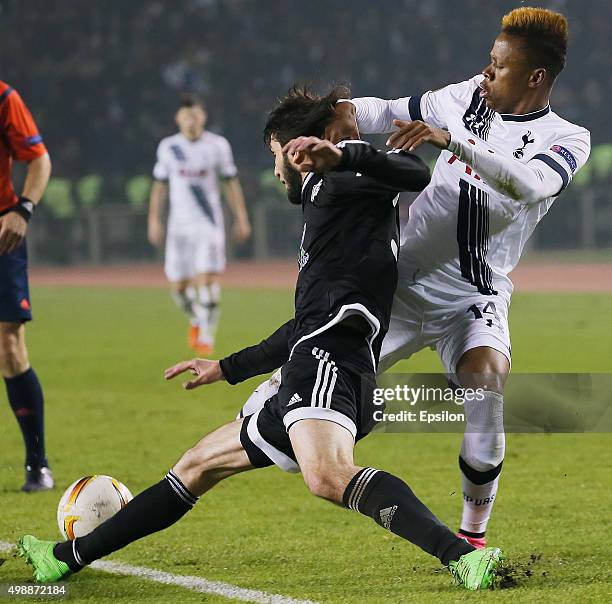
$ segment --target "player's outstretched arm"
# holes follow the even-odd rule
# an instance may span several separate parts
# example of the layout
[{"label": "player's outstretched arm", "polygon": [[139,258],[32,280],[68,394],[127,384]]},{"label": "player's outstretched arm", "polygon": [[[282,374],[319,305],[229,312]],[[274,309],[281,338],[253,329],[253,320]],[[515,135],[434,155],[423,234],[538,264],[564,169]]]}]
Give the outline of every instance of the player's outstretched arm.
[{"label": "player's outstretched arm", "polygon": [[[522,163],[510,155],[491,150],[482,141],[466,140],[452,133],[448,149],[462,161],[474,169],[492,189],[520,203],[531,204],[559,195],[569,183],[573,174],[586,162],[590,149],[590,138],[587,132],[583,140],[571,142],[574,153],[562,146],[552,145],[551,150],[558,146],[564,152],[559,161],[552,159],[550,150],[545,153],[539,153],[526,163]],[[560,167],[564,160],[568,168]]]},{"label": "player's outstretched arm", "polygon": [[394,153],[386,153],[377,150],[365,141],[343,141],[335,146],[329,141],[313,137],[299,137],[285,144],[283,151],[289,155],[291,160],[300,171],[305,172],[353,171],[372,178],[396,191],[421,191],[429,183],[430,177],[429,169],[420,158],[408,152]]},{"label": "player's outstretched arm", "polygon": [[429,184],[431,176],[428,166],[417,156],[410,152],[403,151],[387,153],[376,149],[368,143],[361,141],[346,141],[338,145],[342,148],[342,160],[335,170],[342,171],[353,171],[374,179],[379,183],[399,192],[404,191],[420,192]]},{"label": "player's outstretched arm", "polygon": [[447,117],[457,99],[470,98],[483,76],[480,74],[465,81],[448,85],[433,91],[428,91],[420,94],[389,100],[373,97],[363,97],[339,101],[336,107],[336,116],[338,120],[346,122],[350,116],[355,121],[358,128],[362,133],[389,133],[395,131],[397,126],[394,122],[398,120],[405,122],[420,120],[433,124],[441,128],[447,128]]},{"label": "player's outstretched arm", "polygon": [[193,379],[183,383],[183,387],[187,390],[191,390],[200,386],[217,382],[224,379],[223,373],[220,367],[219,361],[205,359],[196,358],[189,360],[180,362],[168,368],[164,372],[165,379],[169,380],[187,371],[196,377]]},{"label": "player's outstretched arm", "polygon": [[[479,139],[467,138],[436,127],[421,121],[405,122],[395,120],[395,125],[400,129],[390,136],[387,144],[397,149],[414,150],[426,142],[440,149],[448,149],[478,173],[492,189],[521,203],[530,204],[558,195],[567,185],[570,177],[568,172],[559,166],[557,162],[542,154],[537,155],[526,163],[520,162],[510,155],[494,151]],[[586,161],[590,145],[586,137],[582,144],[584,148],[580,155],[580,162],[568,151],[571,173]]]},{"label": "player's outstretched arm", "polygon": [[[406,97],[392,100],[387,100],[375,97],[363,97],[339,102],[336,107],[336,121],[340,124],[349,124],[355,122],[357,130],[365,134],[387,133],[396,130],[393,123],[394,119],[407,120],[412,120],[410,110],[410,97]],[[332,142],[338,142],[343,139],[339,139]]]},{"label": "player's outstretched arm", "polygon": [[183,383],[183,387],[187,390],[192,390],[200,386],[224,380],[233,385],[255,376],[268,373],[282,365],[289,359],[288,339],[293,327],[294,320],[292,319],[275,331],[272,335],[255,345],[232,354],[219,361],[195,358],[175,364],[164,371],[165,379],[170,380],[187,371],[191,372],[196,378]]},{"label": "player's outstretched arm", "polygon": [[294,318],[280,327],[271,335],[256,345],[248,347],[238,352],[231,354],[220,361],[220,366],[226,380],[231,384],[236,384],[258,375],[269,373],[282,365],[288,360],[290,352],[288,343],[290,335],[293,330]]}]

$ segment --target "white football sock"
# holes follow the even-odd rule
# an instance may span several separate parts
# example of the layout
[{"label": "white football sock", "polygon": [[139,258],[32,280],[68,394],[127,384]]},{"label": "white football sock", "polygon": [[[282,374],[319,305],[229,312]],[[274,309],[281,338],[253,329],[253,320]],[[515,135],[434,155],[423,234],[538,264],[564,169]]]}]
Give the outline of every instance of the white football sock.
[{"label": "white football sock", "polygon": [[499,477],[504,457],[505,445],[505,437],[503,425],[503,395],[493,392],[485,391],[482,400],[478,400],[477,396],[466,398],[464,407],[467,421],[459,459],[463,497],[463,511],[460,529],[470,533],[485,533],[498,489]]},{"label": "white football sock", "polygon": [[216,334],[220,317],[221,286],[217,281],[207,285],[203,285],[198,288],[199,305],[202,309],[202,316],[200,322],[200,335],[199,339],[202,343],[213,344]]},{"label": "white football sock", "polygon": [[196,311],[195,307],[196,303],[196,291],[193,286],[189,286],[185,290],[181,291],[173,289],[171,291],[171,296],[178,307],[186,313],[193,322],[197,319]]}]

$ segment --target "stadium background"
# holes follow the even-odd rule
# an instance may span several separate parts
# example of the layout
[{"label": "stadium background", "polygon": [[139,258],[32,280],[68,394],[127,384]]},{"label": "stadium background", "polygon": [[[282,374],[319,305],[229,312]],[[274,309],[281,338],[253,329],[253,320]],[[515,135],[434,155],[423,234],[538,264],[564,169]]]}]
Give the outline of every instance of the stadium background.
[{"label": "stadium background", "polygon": [[[30,251],[37,264],[103,263],[156,258],[146,239],[146,206],[157,141],[174,131],[173,117],[180,91],[200,92],[209,107],[209,129],[223,133],[232,144],[255,227],[255,236],[249,244],[230,251],[239,258],[261,258],[294,255],[300,217],[285,205],[270,169],[270,156],[260,140],[266,109],[298,79],[324,86],[331,81],[349,82],[355,94],[393,98],[442,86],[471,76],[484,67],[501,14],[518,2],[469,0],[455,2],[450,17],[447,0],[309,1],[306,11],[298,0],[180,0],[104,0],[76,4],[69,1],[30,2],[0,1],[0,32],[3,42],[0,64],[2,78],[16,87],[31,106],[53,159],[53,177],[30,234]],[[537,231],[531,247],[541,250],[594,249],[612,246],[612,207],[608,193],[612,172],[612,124],[609,118],[609,99],[612,86],[612,54],[608,51],[612,6],[607,0],[543,2],[567,13],[572,28],[567,67],[555,88],[552,107],[561,115],[590,129],[594,148],[589,163]]]},{"label": "stadium background", "polygon": [[[250,244],[231,249],[233,260],[226,276],[218,352],[221,356],[266,336],[293,311],[291,290],[300,231],[300,214],[282,200],[260,132],[267,108],[296,80],[351,82],[354,94],[396,97],[458,81],[477,73],[485,63],[502,14],[520,2],[473,0],[349,0],[144,0],[38,1],[0,0],[0,77],[18,89],[34,113],[52,157],[54,172],[48,191],[30,226],[34,322],[28,328],[29,353],[45,387],[49,453],[59,489],[26,500],[20,492],[22,444],[8,405],[0,403],[0,583],[26,580],[28,571],[2,553],[2,547],[26,532],[56,539],[55,510],[61,491],[79,476],[94,473],[114,474],[136,493],[160,478],[180,452],[199,436],[231,418],[258,380],[232,388],[223,384],[189,395],[161,379],[161,369],[187,355],[184,318],[169,299],[158,254],[146,242],[146,207],[157,140],[174,131],[173,116],[180,91],[201,92],[209,107],[209,129],[223,133],[232,143],[256,233]],[[427,557],[358,517],[308,497],[300,480],[271,469],[231,480],[205,498],[183,523],[114,555],[112,560],[323,602],[455,602],[475,596],[457,592]],[[528,257],[514,276],[517,288],[510,315],[515,372],[609,372],[612,291],[612,126],[608,118],[612,73],[610,46],[611,4],[605,0],[539,2],[569,15],[571,35],[568,64],[553,93],[554,111],[592,130],[592,158],[537,229]],[[512,434],[489,538],[508,549],[521,572],[518,589],[484,595],[488,601],[607,601],[609,511],[611,507],[609,434],[537,435]],[[460,434],[372,436],[358,447],[356,460],[400,474],[453,527],[460,508],[456,462]],[[71,579],[72,601],[121,602],[223,602],[227,600],[154,584],[145,579],[87,571]],[[435,354],[427,350],[399,368],[411,371],[440,371]]]}]

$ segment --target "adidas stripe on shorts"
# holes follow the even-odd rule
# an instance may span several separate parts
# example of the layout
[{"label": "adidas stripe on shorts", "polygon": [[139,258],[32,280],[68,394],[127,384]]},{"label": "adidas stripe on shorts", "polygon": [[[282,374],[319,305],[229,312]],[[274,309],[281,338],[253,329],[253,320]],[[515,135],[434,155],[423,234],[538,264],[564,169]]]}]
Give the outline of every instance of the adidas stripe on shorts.
[{"label": "adidas stripe on shorts", "polygon": [[373,414],[375,409],[372,401],[375,382],[371,353],[364,334],[354,328],[338,325],[318,335],[303,341],[296,346],[289,361],[281,369],[281,380],[278,392],[266,401],[261,408],[246,416],[241,431],[241,442],[254,467],[265,467],[275,464],[285,471],[292,472],[299,471],[288,434],[289,430],[293,424],[303,419],[317,419],[335,422],[350,432],[355,440],[362,438],[374,428]]}]

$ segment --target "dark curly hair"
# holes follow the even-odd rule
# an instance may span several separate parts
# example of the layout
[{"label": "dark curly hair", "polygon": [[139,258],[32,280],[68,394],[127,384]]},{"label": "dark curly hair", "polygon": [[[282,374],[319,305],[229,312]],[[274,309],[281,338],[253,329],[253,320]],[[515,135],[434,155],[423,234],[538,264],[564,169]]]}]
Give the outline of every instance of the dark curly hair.
[{"label": "dark curly hair", "polygon": [[326,128],[334,118],[334,111],[337,101],[344,98],[350,98],[350,89],[344,85],[335,85],[325,96],[321,96],[313,91],[306,85],[295,84],[288,92],[286,96],[278,100],[277,106],[269,113],[263,133],[264,141],[268,146],[273,137],[282,145],[299,136],[313,136],[322,137]]}]

